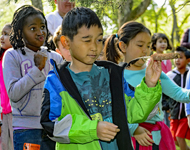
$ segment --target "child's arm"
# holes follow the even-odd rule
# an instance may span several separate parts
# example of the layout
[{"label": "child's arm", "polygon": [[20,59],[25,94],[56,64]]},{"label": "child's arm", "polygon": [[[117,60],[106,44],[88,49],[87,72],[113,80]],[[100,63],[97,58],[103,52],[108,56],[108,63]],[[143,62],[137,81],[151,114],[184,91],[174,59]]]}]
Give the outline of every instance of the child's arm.
[{"label": "child's arm", "polygon": [[185,105],[185,109],[188,122],[188,125],[190,129],[190,103],[186,103]]},{"label": "child's arm", "polygon": [[[171,77],[169,73],[167,73],[167,76],[163,71],[160,78],[161,80],[162,88],[162,92],[169,97],[179,102],[186,103],[186,102],[190,102],[190,90],[183,88],[179,87],[174,81],[169,78],[170,77]],[[188,81],[188,74],[186,78]]]},{"label": "child's arm", "polygon": [[[140,85],[137,86],[135,90],[134,98],[132,98],[126,94],[129,93],[129,88],[126,88],[124,89],[125,93],[125,99],[127,110],[127,118],[129,123],[137,123],[144,122],[147,118],[148,116],[155,106],[160,100],[162,92],[162,90],[161,86],[159,82],[156,83],[158,84],[154,87],[150,88],[149,89],[145,83],[145,80],[144,77]],[[125,86],[123,87],[127,87],[129,86]]]},{"label": "child's arm", "polygon": [[[155,142],[148,136],[152,134],[146,129],[142,127],[135,123],[136,124],[132,124],[128,123],[129,130],[132,137],[133,137],[137,140],[140,145],[145,146],[150,146]],[[151,141],[152,143],[150,143]]]},{"label": "child's arm", "polygon": [[[150,146],[155,142],[147,135],[151,135],[151,133],[149,131],[142,127],[137,124],[132,124],[128,123],[129,130],[132,137],[133,137],[137,140],[140,145],[145,146]],[[150,143],[151,141],[152,143]]]},{"label": "child's arm", "polygon": [[[186,103],[185,106],[185,110],[188,122],[188,126],[190,127],[190,103]],[[190,89],[190,72],[188,72],[186,79],[186,89]]]},{"label": "child's arm", "polygon": [[[12,50],[10,51],[6,51],[3,60],[3,70],[4,80],[8,95],[11,100],[12,101],[16,103],[17,102],[22,99],[25,100],[28,95],[27,95],[32,88],[37,84],[45,80],[45,76],[43,74],[36,66],[32,66],[32,64],[30,60],[28,60],[28,64],[20,64],[19,60],[20,56],[18,56],[18,54],[16,50]],[[24,71],[24,67],[30,67],[30,68],[27,73]]]},{"label": "child's arm", "polygon": [[[127,114],[128,122],[131,123],[137,123],[144,122],[147,118],[150,113],[154,107],[159,101],[161,97],[162,91],[160,83],[158,81],[159,78],[161,73],[161,66],[160,62],[153,62],[152,59],[151,60],[148,67],[147,67],[145,79],[143,79],[140,85],[136,87],[135,92],[134,98],[132,99],[128,96],[127,95],[129,88],[124,89],[125,91],[125,97],[127,110]],[[123,87],[127,87],[129,86],[125,86]]]},{"label": "child's arm", "polygon": [[152,142],[153,144],[154,142],[150,137],[149,135],[152,135],[148,130],[140,126],[137,126],[139,127],[135,130],[134,135],[134,137],[138,142],[140,145],[145,146],[152,146]]}]

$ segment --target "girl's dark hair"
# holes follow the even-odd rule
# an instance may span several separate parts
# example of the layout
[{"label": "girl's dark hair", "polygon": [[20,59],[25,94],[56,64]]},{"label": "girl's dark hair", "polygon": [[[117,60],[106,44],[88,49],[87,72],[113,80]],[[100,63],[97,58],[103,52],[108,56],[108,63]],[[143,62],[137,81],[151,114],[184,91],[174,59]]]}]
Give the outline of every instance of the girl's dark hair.
[{"label": "girl's dark hair", "polygon": [[154,33],[153,37],[152,35],[152,39],[151,43],[152,41],[151,48],[153,51],[156,51],[156,46],[155,46],[157,41],[159,38],[166,39],[167,43],[167,48],[165,49],[169,49],[172,50],[172,46],[170,41],[166,35],[162,33]]},{"label": "girl's dark hair", "polygon": [[109,37],[106,41],[105,44],[104,48],[104,52],[106,56],[107,60],[117,63],[120,63],[118,62],[121,58],[121,55],[122,51],[120,50],[119,45],[118,46],[119,41],[123,41],[124,43],[128,45],[130,41],[131,40],[138,34],[142,32],[145,32],[151,35],[151,33],[149,29],[147,28],[142,24],[134,21],[129,21],[131,22],[127,22],[121,26],[117,34],[114,34],[110,36]]},{"label": "girl's dark hair", "polygon": [[23,27],[25,19],[30,16],[33,15],[41,14],[45,21],[46,28],[47,32],[47,36],[45,42],[45,44],[48,48],[49,50],[49,44],[47,42],[49,35],[50,35],[49,32],[47,28],[47,21],[42,11],[35,7],[30,5],[24,5],[22,6],[16,10],[13,16],[13,20],[11,24],[12,28],[11,34],[10,36],[10,40],[11,44],[15,50],[19,48],[22,52],[23,55],[25,55],[24,47],[25,45],[23,39],[22,32],[23,34]]},{"label": "girl's dark hair", "polygon": [[96,25],[103,30],[102,25],[98,17],[95,12],[88,8],[84,7],[76,7],[71,10],[64,16],[62,24],[62,35],[68,36],[72,41],[73,39],[73,37],[78,34],[78,29],[80,29],[83,25],[89,29],[92,26],[96,26]]},{"label": "girl's dark hair", "polygon": [[[3,55],[6,50],[2,48],[0,48],[0,61],[2,59]],[[8,23],[3,26],[5,27],[9,27],[11,30],[11,25],[12,24]]]}]

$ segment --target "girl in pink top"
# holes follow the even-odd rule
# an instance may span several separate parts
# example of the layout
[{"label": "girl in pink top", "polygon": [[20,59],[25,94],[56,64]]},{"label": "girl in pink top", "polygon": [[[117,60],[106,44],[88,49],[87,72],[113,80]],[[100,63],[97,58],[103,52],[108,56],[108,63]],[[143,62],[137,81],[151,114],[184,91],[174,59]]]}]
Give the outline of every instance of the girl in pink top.
[{"label": "girl in pink top", "polygon": [[12,47],[9,40],[10,36],[9,37],[11,30],[11,24],[6,24],[3,28],[1,33],[0,42],[1,40],[0,57],[0,96],[2,111],[3,116],[2,125],[2,135],[1,133],[2,139],[2,149],[5,150],[13,150],[13,136],[12,119],[12,111],[9,98],[7,94],[7,93],[4,82],[3,75],[2,62],[3,56],[6,50]]},{"label": "girl in pink top", "polygon": [[[161,33],[155,33],[152,37],[152,46],[151,46],[153,51],[155,51],[157,53],[164,54],[162,53],[166,50],[172,50],[172,47],[168,38],[165,34]],[[170,60],[163,60],[161,63],[162,70],[165,74],[166,73],[172,70],[172,64]]]},{"label": "girl in pink top", "polygon": [[[165,34],[161,33],[155,33],[152,37],[152,43],[151,47],[153,51],[155,51],[157,53],[163,54],[165,50],[172,50],[172,44],[171,46],[170,42],[168,38]],[[162,70],[165,74],[166,73],[172,70],[172,65],[171,60],[163,60],[161,63]],[[165,111],[164,112],[164,121],[167,126],[170,127],[170,122],[168,118],[169,116],[169,112]],[[164,101],[162,101],[162,105],[164,106],[166,102]],[[161,97],[164,97],[164,93],[163,96]]]}]

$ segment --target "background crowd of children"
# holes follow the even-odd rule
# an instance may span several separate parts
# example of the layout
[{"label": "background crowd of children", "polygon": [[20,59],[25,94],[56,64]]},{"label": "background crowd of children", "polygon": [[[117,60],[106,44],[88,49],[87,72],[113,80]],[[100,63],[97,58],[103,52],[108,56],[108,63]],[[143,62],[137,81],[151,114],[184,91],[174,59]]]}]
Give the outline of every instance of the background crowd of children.
[{"label": "background crowd of children", "polygon": [[[55,0],[58,10],[45,16],[40,10],[30,5],[23,5],[14,12],[12,23],[5,24],[1,32],[0,65],[0,100],[1,104],[0,129],[0,150],[22,150],[30,146],[30,148],[37,147],[42,150],[59,150],[66,149],[85,150],[89,149],[96,150],[122,150],[126,149],[145,150],[175,150],[177,145],[182,150],[189,150],[190,148],[187,144],[185,139],[190,139],[190,75],[188,64],[190,61],[190,55],[189,44],[187,40],[188,34],[185,32],[180,46],[174,49],[165,33],[155,33],[152,35],[149,29],[142,24],[134,21],[128,22],[122,25],[116,34],[103,36],[103,30],[102,25],[95,12],[88,8],[82,7],[75,7],[75,3],[67,2],[67,8],[65,5],[66,1],[59,1]],[[147,61],[143,59],[138,60],[136,63],[126,66],[131,60],[138,57],[149,56],[153,53],[163,54],[168,50],[175,50],[175,53],[180,53],[180,58],[174,60],[174,69],[171,60],[156,61],[151,58]]]}]

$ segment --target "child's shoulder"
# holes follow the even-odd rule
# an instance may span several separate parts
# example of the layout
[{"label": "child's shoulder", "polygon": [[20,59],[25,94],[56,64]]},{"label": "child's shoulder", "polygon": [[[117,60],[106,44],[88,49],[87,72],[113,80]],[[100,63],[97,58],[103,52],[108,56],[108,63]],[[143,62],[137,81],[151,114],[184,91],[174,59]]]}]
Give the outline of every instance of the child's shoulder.
[{"label": "child's shoulder", "polygon": [[114,63],[109,61],[95,61],[95,63],[98,67],[102,67],[106,69],[102,69],[102,73],[103,71],[104,70],[109,72],[107,73],[114,75],[111,77],[116,77],[117,75],[117,78],[119,74],[119,76],[123,74],[124,69],[126,65],[126,63],[124,63],[120,65]]},{"label": "child's shoulder", "polygon": [[165,74],[170,78],[171,79],[173,79],[177,74],[181,74],[180,73],[177,69],[178,68],[175,68]]},{"label": "child's shoulder", "polygon": [[60,54],[55,51],[51,50],[49,50],[49,53],[55,55],[59,54],[60,56]]},{"label": "child's shoulder", "polygon": [[62,56],[60,54],[52,50],[51,49],[48,53],[49,56],[54,58],[57,57],[55,58],[60,58],[61,60]]},{"label": "child's shoulder", "polygon": [[126,63],[119,64],[119,65],[110,61],[96,61],[94,62],[97,66],[101,66],[105,68],[121,68],[121,69],[125,67],[126,65]]},{"label": "child's shoulder", "polygon": [[5,55],[7,55],[7,53],[11,53],[9,54],[14,55],[18,54],[18,51],[20,50],[15,50],[14,48],[10,48],[5,51]]}]

